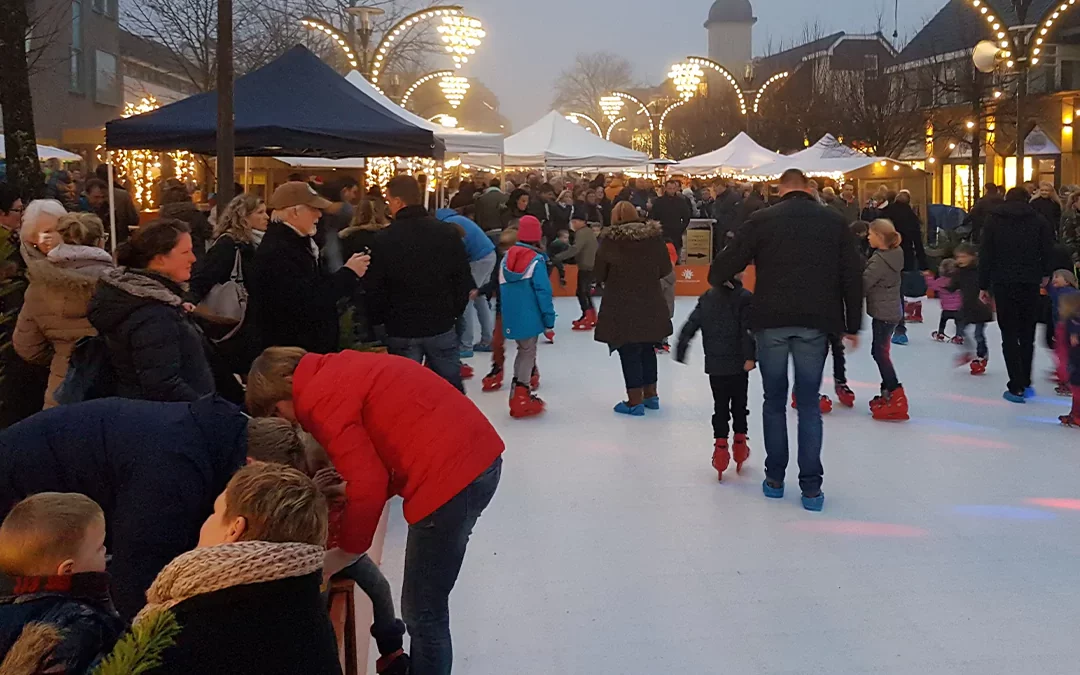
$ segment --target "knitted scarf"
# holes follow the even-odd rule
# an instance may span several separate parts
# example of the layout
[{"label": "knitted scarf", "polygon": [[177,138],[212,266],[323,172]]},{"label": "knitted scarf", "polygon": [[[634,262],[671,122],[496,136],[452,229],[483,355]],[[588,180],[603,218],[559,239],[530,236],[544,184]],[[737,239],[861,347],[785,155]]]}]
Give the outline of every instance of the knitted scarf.
[{"label": "knitted scarf", "polygon": [[161,571],[147,592],[148,603],[135,618],[135,624],[161,610],[168,609],[190,598],[228,588],[308,575],[322,569],[325,551],[322,547],[300,543],[276,543],[260,541],[246,541],[192,550],[176,558]]}]

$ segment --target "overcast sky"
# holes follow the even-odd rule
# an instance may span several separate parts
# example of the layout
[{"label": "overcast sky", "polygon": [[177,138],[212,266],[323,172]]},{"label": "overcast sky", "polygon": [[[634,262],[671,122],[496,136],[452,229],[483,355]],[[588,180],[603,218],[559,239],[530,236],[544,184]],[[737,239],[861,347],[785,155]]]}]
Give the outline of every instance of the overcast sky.
[{"label": "overcast sky", "polygon": [[[713,0],[616,0],[612,2],[582,2],[578,0],[459,0],[469,13],[483,20],[489,33],[487,39],[464,73],[482,79],[500,99],[502,112],[510,118],[516,131],[550,111],[553,81],[578,52],[605,50],[624,55],[634,64],[636,77],[643,83],[657,84],[665,77],[670,65],[689,55],[707,55],[707,36],[703,26]],[[880,13],[886,14],[886,34],[891,36],[893,25],[893,0],[833,0],[824,3],[807,0],[752,0],[758,21],[754,29],[754,54],[762,53],[771,37],[774,44],[799,38],[805,25],[817,22],[823,31],[873,32]],[[909,37],[943,6],[946,0],[900,0],[899,33]],[[656,6],[672,7],[670,11],[656,12]]]}]

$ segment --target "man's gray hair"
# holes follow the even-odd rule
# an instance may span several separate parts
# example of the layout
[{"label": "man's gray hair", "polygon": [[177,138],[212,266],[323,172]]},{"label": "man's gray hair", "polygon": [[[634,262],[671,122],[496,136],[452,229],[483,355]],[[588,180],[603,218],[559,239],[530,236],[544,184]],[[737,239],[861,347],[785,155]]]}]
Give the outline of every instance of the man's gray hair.
[{"label": "man's gray hair", "polygon": [[30,202],[23,213],[20,237],[25,242],[35,242],[39,233],[42,219],[46,217],[58,219],[68,212],[61,203],[54,199],[38,199]]}]

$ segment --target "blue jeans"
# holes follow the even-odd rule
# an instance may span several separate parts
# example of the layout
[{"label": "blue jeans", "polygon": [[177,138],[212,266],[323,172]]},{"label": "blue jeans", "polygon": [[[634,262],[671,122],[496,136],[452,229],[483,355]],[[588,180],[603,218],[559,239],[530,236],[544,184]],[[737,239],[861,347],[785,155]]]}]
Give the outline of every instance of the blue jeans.
[{"label": "blue jeans", "polygon": [[448,502],[424,519],[410,526],[407,540],[402,599],[402,613],[411,638],[412,673],[416,675],[450,675],[453,656],[450,630],[449,597],[458,577],[472,530],[480,515],[492,500],[500,479],[502,464],[501,456],[476,479]]},{"label": "blue jeans", "polygon": [[626,389],[631,390],[658,383],[658,371],[655,345],[651,343],[629,343],[618,348]]},{"label": "blue jeans", "polygon": [[[478,322],[480,327],[480,343],[490,345],[492,338],[494,326],[494,318],[488,298],[482,294],[471,300],[457,325],[457,331],[460,338],[460,351],[473,351],[475,344],[475,335],[474,322]],[[496,262],[496,255],[494,252],[483,258],[469,263],[475,285],[479,288],[489,281]]]},{"label": "blue jeans", "polygon": [[957,326],[957,335],[965,338],[965,344],[961,345],[961,349],[966,352],[970,350],[967,341],[967,329],[969,325],[974,325],[974,335],[976,342],[976,356],[981,359],[988,358],[988,346],[986,338],[986,323],[967,324],[959,322]]},{"label": "blue jeans", "polygon": [[894,391],[900,386],[894,366],[891,360],[891,340],[898,325],[876,319],[872,319],[872,344],[871,353],[878,367],[882,382],[882,391],[890,392]]},{"label": "blue jeans", "polygon": [[409,338],[387,337],[386,343],[390,354],[404,357],[423,364],[448,381],[460,391],[464,392],[461,376],[461,364],[456,331],[451,330],[442,334],[430,337],[418,338]]},{"label": "blue jeans", "polygon": [[797,400],[798,422],[798,447],[799,481],[803,494],[816,495],[820,490],[823,477],[823,469],[820,458],[823,436],[823,428],[819,403],[820,389],[827,351],[828,337],[824,332],[809,328],[791,327],[765,330],[757,334],[757,355],[764,389],[763,426],[766,455],[765,467],[767,479],[777,483],[784,483],[789,458],[788,433],[786,417],[789,386],[788,371],[789,359],[794,361],[794,392]]},{"label": "blue jeans", "polygon": [[371,601],[373,610],[373,623],[370,631],[377,643],[380,655],[385,656],[402,649],[405,625],[397,618],[391,586],[379,568],[366,553],[354,563],[337,574],[334,578],[347,578],[353,580]]}]

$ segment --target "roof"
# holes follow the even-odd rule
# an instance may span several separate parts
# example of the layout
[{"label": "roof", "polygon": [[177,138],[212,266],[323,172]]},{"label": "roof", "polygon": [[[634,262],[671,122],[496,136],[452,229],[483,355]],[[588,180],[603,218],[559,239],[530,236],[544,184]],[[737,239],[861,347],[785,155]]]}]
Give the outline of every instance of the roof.
[{"label": "roof", "polygon": [[719,149],[679,161],[678,171],[688,174],[717,174],[742,172],[778,160],[781,156],[759,145],[746,132],[741,132],[726,145]]},{"label": "roof", "polygon": [[[236,156],[310,156],[332,158],[379,156],[413,156],[443,158],[445,145],[431,130],[409,124],[366,95],[303,46],[297,45],[273,62],[237,79],[234,87]],[[112,149],[182,150],[211,155],[216,154],[217,120],[217,92],[206,92],[162,107],[151,112],[109,122],[106,126],[106,146]]]},{"label": "roof", "polygon": [[[570,122],[560,113],[552,111],[532,125],[505,139],[505,165],[517,167],[534,166],[545,166],[555,168],[634,167],[647,163],[649,159],[647,155],[601,138]],[[499,165],[500,159],[497,155],[484,158],[470,159],[470,163]]]},{"label": "roof", "polygon": [[716,0],[710,10],[705,26],[707,27],[711,24],[723,22],[730,23],[751,23],[755,21],[751,4],[749,0]]},{"label": "roof", "polygon": [[183,75],[182,61],[174,52],[161,43],[138,36],[125,30],[121,30],[119,34],[119,49],[121,57],[128,58],[148,64],[165,71]]},{"label": "roof", "polygon": [[838,41],[846,36],[846,32],[840,31],[795,47],[770,55],[758,58],[754,62],[754,69],[761,73],[773,73],[793,70],[808,56],[830,48]]},{"label": "roof", "polygon": [[[969,0],[950,0],[903,49],[897,60],[898,64],[909,63],[959,51],[971,50],[979,41],[992,37],[981,14],[969,4]],[[1019,22],[1011,0],[985,0],[986,4],[993,8],[994,13],[1009,26],[1016,26]],[[1033,0],[1026,17],[1027,24],[1034,24],[1040,21],[1060,0]]]}]

